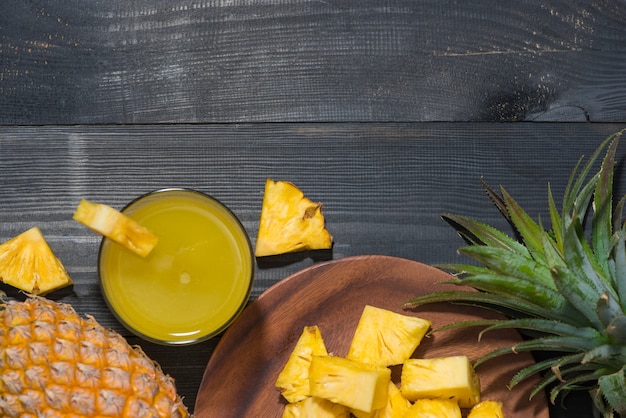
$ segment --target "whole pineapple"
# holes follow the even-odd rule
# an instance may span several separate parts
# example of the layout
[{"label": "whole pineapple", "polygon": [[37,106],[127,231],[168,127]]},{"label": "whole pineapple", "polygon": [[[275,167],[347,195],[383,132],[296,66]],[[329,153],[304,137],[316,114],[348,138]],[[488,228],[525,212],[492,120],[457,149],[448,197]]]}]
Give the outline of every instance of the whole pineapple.
[{"label": "whole pineapple", "polygon": [[[597,410],[603,417],[626,416],[626,224],[621,222],[626,196],[614,206],[612,196],[616,148],[621,131],[606,139],[586,163],[579,161],[572,173],[565,191],[561,211],[557,209],[552,193],[548,192],[549,214],[551,229],[533,220],[502,187],[500,196],[485,184],[488,194],[519,235],[514,238],[481,222],[457,215],[443,215],[444,219],[453,225],[469,244],[458,251],[476,260],[480,265],[451,264],[439,267],[457,273],[451,283],[474,288],[440,292],[414,298],[406,303],[406,308],[437,302],[471,303],[504,312],[508,319],[475,321],[453,324],[443,328],[482,326],[486,331],[502,328],[517,328],[529,338],[513,347],[496,350],[479,359],[477,364],[501,355],[525,351],[546,352],[546,358],[520,371],[511,382],[512,387],[535,373],[543,373],[544,377],[530,396],[548,388],[553,403],[559,394],[566,395],[572,391],[589,390]],[[597,173],[590,175],[591,169],[605,149],[606,153]],[[591,223],[589,232],[585,227],[587,217]]]},{"label": "whole pineapple", "polygon": [[79,316],[71,306],[39,297],[31,297],[22,302],[8,301],[0,305],[0,417],[42,417],[165,417],[183,418],[189,415],[176,391],[173,380],[168,376],[138,348],[133,348],[118,334],[101,326],[92,318]]}]

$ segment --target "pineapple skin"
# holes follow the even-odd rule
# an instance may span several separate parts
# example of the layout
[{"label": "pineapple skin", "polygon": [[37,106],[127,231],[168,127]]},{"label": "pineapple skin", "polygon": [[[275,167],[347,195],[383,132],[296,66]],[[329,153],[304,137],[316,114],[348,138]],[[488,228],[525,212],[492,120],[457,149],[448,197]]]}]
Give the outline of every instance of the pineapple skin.
[{"label": "pineapple skin", "polygon": [[461,409],[456,401],[447,399],[418,399],[401,418],[461,418],[462,416]]},{"label": "pineapple skin", "polygon": [[388,398],[388,385],[391,380],[391,369],[364,364],[340,357],[322,356],[313,356],[309,371],[309,378],[311,395],[354,409],[368,413],[385,406]]},{"label": "pineapple skin", "polygon": [[309,377],[309,368],[313,355],[324,356],[328,355],[319,327],[315,326],[305,326],[302,332],[284,367],[279,374],[275,384],[283,396],[288,402],[293,403],[301,401],[310,396]]},{"label": "pineapple skin", "polygon": [[429,320],[396,313],[388,310],[366,305],[360,318],[346,358],[383,367],[401,364],[411,356],[432,324]]},{"label": "pineapple skin", "polygon": [[174,381],[167,375],[137,347],[131,347],[122,336],[101,326],[91,317],[80,317],[70,305],[55,302],[39,297],[32,297],[23,302],[8,301],[0,306],[0,416],[10,418],[25,417],[86,417],[105,416],[127,418],[145,417],[164,418],[188,418],[189,414],[176,392]]},{"label": "pineapple skin", "polygon": [[452,356],[429,359],[409,359],[404,363],[401,374],[401,391],[404,397],[411,401],[416,401],[422,398],[450,398],[456,400],[461,408],[470,408],[480,402],[480,384],[478,376],[475,372],[467,356]]},{"label": "pineapple skin", "polygon": [[42,295],[72,284],[72,281],[61,261],[56,257],[47,243],[39,227],[33,227],[0,245],[0,281],[34,295]]}]

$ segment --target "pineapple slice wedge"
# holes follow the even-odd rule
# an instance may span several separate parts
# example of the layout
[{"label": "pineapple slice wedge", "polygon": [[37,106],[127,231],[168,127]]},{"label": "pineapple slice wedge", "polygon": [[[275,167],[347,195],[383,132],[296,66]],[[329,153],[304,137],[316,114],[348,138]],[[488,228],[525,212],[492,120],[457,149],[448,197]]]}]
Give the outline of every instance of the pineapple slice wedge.
[{"label": "pineapple slice wedge", "polygon": [[390,380],[388,387],[388,400],[385,406],[370,413],[366,413],[358,410],[351,410],[352,414],[357,418],[403,418],[411,406],[410,401],[403,397],[399,388]]},{"label": "pineapple slice wedge", "polygon": [[468,418],[504,418],[503,408],[503,404],[499,401],[489,400],[485,400],[480,402],[471,409],[467,417]]},{"label": "pineapple slice wedge", "polygon": [[391,379],[391,369],[364,364],[340,357],[324,356],[313,356],[311,362],[309,370],[309,379],[311,396],[319,397],[352,409],[369,413],[386,405],[388,398],[388,386]]},{"label": "pineapple slice wedge", "polygon": [[480,402],[480,385],[478,376],[475,372],[467,356],[452,356],[428,359],[407,359],[403,365],[401,375],[401,391],[404,397],[411,401],[423,398],[443,398],[456,400],[461,408],[470,408]]},{"label": "pineapple slice wedge", "polygon": [[328,249],[332,247],[332,237],[325,227],[325,221],[322,212],[322,205],[311,201],[292,183],[267,179],[266,182],[260,218],[260,224],[255,247],[255,257],[261,257],[305,250]]},{"label": "pineapple slice wedge", "polygon": [[147,256],[156,245],[158,241],[158,237],[137,222],[126,215],[107,205],[91,202],[83,198],[74,212],[73,219],[86,226],[92,230],[114,241],[142,257]]},{"label": "pineapple slice wedge", "polygon": [[283,369],[279,374],[275,383],[276,387],[280,389],[281,393],[286,400],[291,403],[299,402],[310,396],[309,383],[309,368],[313,355],[324,356],[328,355],[320,330],[317,326],[306,326],[303,330]]},{"label": "pineapple slice wedge", "polygon": [[47,243],[39,227],[33,227],[0,245],[0,281],[34,295],[41,295],[72,284],[72,280],[61,262],[55,255]]},{"label": "pineapple slice wedge", "polygon": [[403,418],[461,418],[462,416],[461,409],[456,401],[448,399],[418,399],[403,416]]},{"label": "pineapple slice wedge", "polygon": [[286,405],[283,413],[282,418],[350,418],[350,411],[345,406],[334,403],[324,399],[313,397],[309,397],[296,403],[291,403]]},{"label": "pineapple slice wedge", "polygon": [[369,305],[365,305],[346,357],[349,359],[384,367],[401,364],[410,357],[417,347],[433,322],[424,319],[401,314]]}]

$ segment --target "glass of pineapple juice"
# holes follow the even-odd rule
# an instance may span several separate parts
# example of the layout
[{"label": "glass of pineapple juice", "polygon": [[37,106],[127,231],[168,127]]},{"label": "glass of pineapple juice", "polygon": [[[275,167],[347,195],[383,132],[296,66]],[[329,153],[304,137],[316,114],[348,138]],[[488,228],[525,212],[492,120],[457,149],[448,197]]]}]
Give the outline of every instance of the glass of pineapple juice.
[{"label": "glass of pineapple juice", "polygon": [[138,336],[150,341],[163,344],[190,344],[206,340],[224,331],[244,308],[250,296],[255,270],[255,260],[248,235],[237,217],[223,204],[208,195],[190,189],[163,189],[142,196],[128,204],[122,212],[149,229],[159,238],[157,245],[144,259],[105,237],[101,243],[98,264],[102,293],[110,309],[123,325]]}]

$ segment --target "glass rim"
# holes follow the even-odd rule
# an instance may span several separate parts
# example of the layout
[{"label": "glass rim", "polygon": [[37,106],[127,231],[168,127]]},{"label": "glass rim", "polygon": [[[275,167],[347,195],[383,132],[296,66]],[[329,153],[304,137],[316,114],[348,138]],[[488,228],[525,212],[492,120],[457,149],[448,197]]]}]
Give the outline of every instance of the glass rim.
[{"label": "glass rim", "polygon": [[162,345],[176,345],[181,346],[194,344],[206,341],[224,332],[237,318],[245,308],[249,302],[252,292],[257,269],[256,260],[250,237],[238,216],[225,204],[220,200],[204,192],[191,188],[170,187],[153,190],[142,194],[128,202],[119,212],[124,213],[146,198],[174,192],[181,192],[185,194],[195,195],[216,203],[235,223],[237,228],[245,240],[247,253],[243,255],[250,260],[250,272],[247,279],[247,288],[239,305],[225,322],[215,329],[193,338],[184,340],[173,340],[157,338],[140,331],[131,325],[115,310],[105,289],[103,282],[102,264],[101,259],[107,245],[114,243],[111,239],[103,236],[99,245],[97,263],[98,282],[102,296],[109,310],[120,324],[136,336],[150,342]]}]

